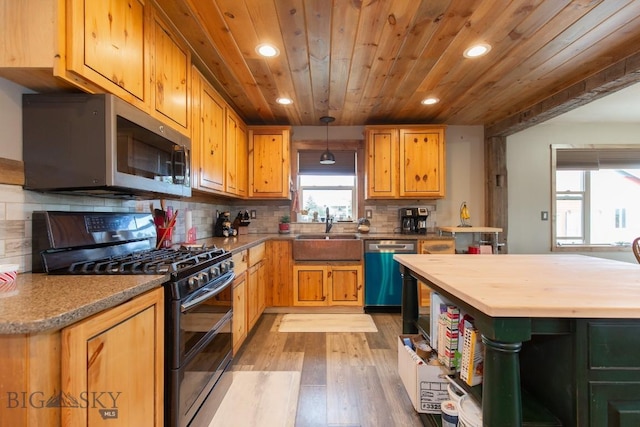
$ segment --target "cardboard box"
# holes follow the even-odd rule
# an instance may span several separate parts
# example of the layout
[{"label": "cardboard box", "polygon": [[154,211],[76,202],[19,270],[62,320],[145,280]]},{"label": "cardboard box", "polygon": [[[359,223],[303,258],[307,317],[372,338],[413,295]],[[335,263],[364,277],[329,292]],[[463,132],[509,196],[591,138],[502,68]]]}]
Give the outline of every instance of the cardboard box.
[{"label": "cardboard box", "polygon": [[415,337],[415,335],[400,335],[398,339],[398,371],[405,388],[416,411],[420,413],[426,413],[441,414],[440,403],[449,398],[447,389],[448,383],[445,378],[446,372],[440,364],[429,364],[418,357],[416,353],[404,344],[403,339]]}]

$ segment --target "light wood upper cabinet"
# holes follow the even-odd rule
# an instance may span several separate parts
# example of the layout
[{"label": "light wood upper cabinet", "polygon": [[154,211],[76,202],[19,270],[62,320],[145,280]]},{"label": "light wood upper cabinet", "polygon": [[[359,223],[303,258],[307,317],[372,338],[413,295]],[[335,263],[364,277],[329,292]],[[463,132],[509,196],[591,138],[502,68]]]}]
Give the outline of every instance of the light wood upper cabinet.
[{"label": "light wood upper cabinet", "polygon": [[247,197],[247,160],[248,154],[247,129],[244,123],[211,85],[206,80],[196,67],[192,67],[191,78],[191,127],[192,157],[192,188],[205,192],[240,198]]},{"label": "light wood upper cabinet", "polygon": [[145,56],[148,52],[149,42],[145,28],[148,22],[149,10],[144,1],[136,0],[116,0],[107,2],[87,0],[69,0],[67,4],[67,68],[116,94],[129,100],[131,96],[144,103],[149,97],[148,78],[150,74],[149,61]]},{"label": "light wood upper cabinet", "polygon": [[290,164],[290,127],[264,127],[249,127],[249,194],[249,198],[282,199],[290,199],[290,181],[291,177]]},{"label": "light wood upper cabinet", "polygon": [[[156,427],[163,426],[164,390],[164,290],[159,288],[135,298],[128,302],[79,322],[62,330],[61,367],[62,390],[66,396],[103,395],[106,409],[117,409],[117,424]],[[106,425],[111,420],[102,418],[101,413],[94,405],[86,407],[61,407],[62,426],[83,426]]]},{"label": "light wood upper cabinet", "polygon": [[418,125],[402,128],[386,126],[369,126],[365,128],[366,136],[367,160],[365,175],[367,199],[418,198],[440,198],[445,197],[445,183],[446,179],[444,126]]},{"label": "light wood upper cabinet", "polygon": [[398,132],[396,128],[375,128],[366,130],[367,164],[366,177],[367,198],[391,198],[397,196],[398,180]]},{"label": "light wood upper cabinet", "polygon": [[445,196],[445,173],[444,128],[440,127],[400,129],[400,172],[399,197],[418,198],[426,197],[433,198]]},{"label": "light wood upper cabinet", "polygon": [[153,79],[154,83],[153,100],[154,111],[159,114],[173,121],[181,127],[187,129],[189,108],[188,100],[191,62],[191,56],[190,52],[181,40],[170,31],[168,26],[154,13],[153,25],[154,29],[153,34]]},{"label": "light wood upper cabinet", "polygon": [[248,149],[247,144],[247,130],[242,120],[235,114],[231,108],[227,108],[226,135],[226,192],[244,198],[247,194],[247,153]]},{"label": "light wood upper cabinet", "polygon": [[237,160],[237,195],[242,198],[246,198],[248,194],[248,131],[244,123],[240,121],[238,127],[236,128]]},{"label": "light wood upper cabinet", "polygon": [[222,99],[198,71],[194,67],[192,82],[192,112],[193,116],[192,125],[192,165],[193,175],[192,180],[194,188],[199,189],[212,190],[216,192],[224,192],[225,188],[224,178],[225,174],[225,146],[224,141],[225,135],[226,105]]},{"label": "light wood upper cabinet", "polygon": [[159,12],[150,0],[116,0],[104,1],[82,0],[0,0],[0,40],[5,41],[0,52],[0,76],[39,92],[64,89],[80,89],[90,93],[111,93],[152,115],[183,134],[188,134],[190,53],[178,32],[170,29],[160,17]]}]

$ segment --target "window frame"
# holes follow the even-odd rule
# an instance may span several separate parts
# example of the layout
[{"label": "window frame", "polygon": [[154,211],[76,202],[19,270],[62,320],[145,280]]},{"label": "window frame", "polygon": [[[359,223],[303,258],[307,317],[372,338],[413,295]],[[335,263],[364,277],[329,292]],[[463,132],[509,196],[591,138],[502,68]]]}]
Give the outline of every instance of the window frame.
[{"label": "window frame", "polygon": [[[630,245],[579,244],[574,244],[563,246],[557,245],[557,189],[556,181],[557,163],[557,151],[571,149],[583,150],[587,149],[600,150],[635,150],[640,152],[640,144],[589,144],[585,145],[579,144],[550,144],[551,156],[551,163],[550,167],[551,171],[550,187],[551,199],[551,225],[550,230],[551,252],[568,252],[572,253],[589,252],[628,252]],[[585,173],[584,178],[583,221],[583,233],[585,241],[590,241],[590,227],[591,221],[590,212],[591,198],[590,200],[591,183],[590,174]]]},{"label": "window frame", "polygon": [[[354,196],[356,200],[355,208],[353,214],[353,221],[356,222],[360,218],[364,216],[364,182],[365,178],[364,165],[364,139],[336,139],[330,141],[330,146],[332,150],[352,150],[356,152],[356,177],[354,187]],[[293,141],[291,145],[291,172],[292,182],[297,192],[299,186],[298,171],[298,151],[325,149],[327,142],[325,138],[321,140],[309,140]],[[297,218],[296,213],[291,209],[290,213],[293,223]]]}]

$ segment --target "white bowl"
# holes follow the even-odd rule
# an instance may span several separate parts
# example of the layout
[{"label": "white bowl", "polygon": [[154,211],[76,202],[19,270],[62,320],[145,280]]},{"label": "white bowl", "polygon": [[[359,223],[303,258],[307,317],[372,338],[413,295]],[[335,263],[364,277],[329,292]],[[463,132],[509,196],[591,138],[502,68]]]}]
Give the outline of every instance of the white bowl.
[{"label": "white bowl", "polygon": [[18,264],[0,264],[0,297],[6,297],[14,295],[17,293],[17,283],[16,279],[19,266]]}]

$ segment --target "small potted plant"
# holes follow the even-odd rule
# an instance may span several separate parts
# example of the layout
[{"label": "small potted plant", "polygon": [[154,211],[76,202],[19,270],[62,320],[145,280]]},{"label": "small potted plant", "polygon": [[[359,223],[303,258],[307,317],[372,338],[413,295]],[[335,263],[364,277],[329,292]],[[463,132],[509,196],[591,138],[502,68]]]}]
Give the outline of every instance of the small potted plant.
[{"label": "small potted plant", "polygon": [[279,229],[279,233],[289,233],[290,231],[290,216],[288,215],[284,215],[280,218]]}]

